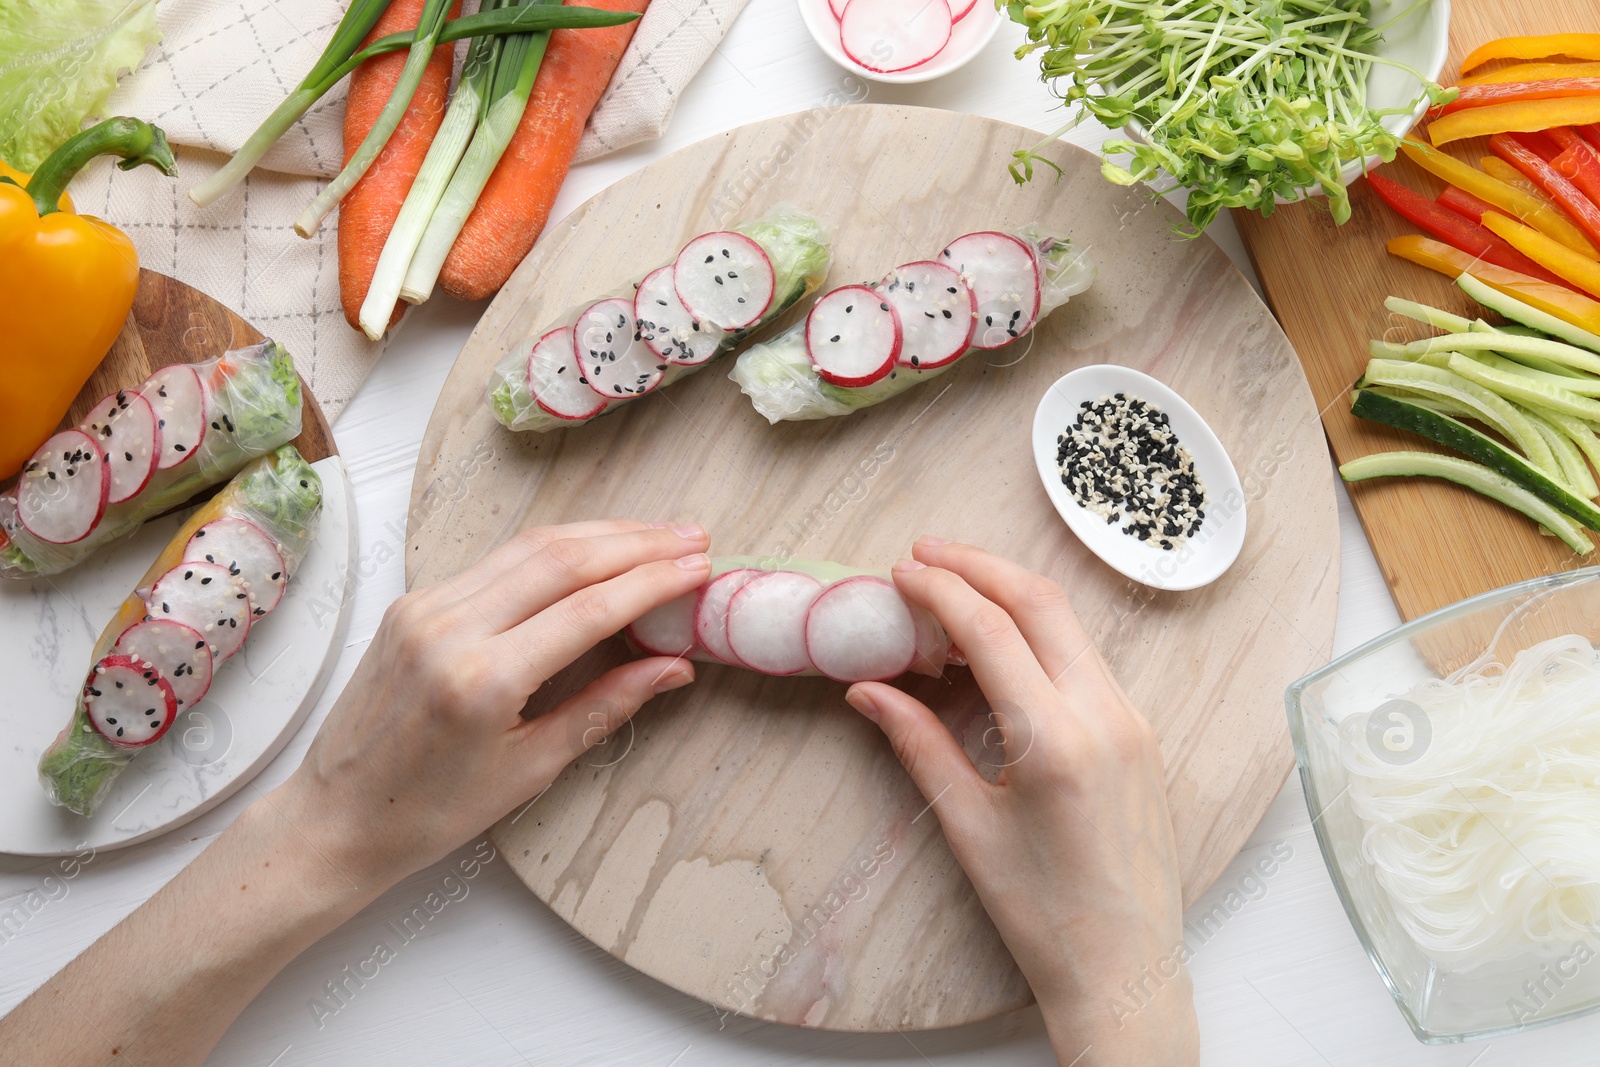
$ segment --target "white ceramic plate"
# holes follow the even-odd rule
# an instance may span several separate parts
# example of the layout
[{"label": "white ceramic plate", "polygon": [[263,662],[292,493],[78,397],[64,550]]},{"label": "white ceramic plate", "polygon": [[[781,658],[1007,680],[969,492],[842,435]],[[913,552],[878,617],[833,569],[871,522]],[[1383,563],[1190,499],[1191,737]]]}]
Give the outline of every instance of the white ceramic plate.
[{"label": "white ceramic plate", "polygon": [[5,677],[0,719],[5,736],[0,755],[0,852],[43,856],[122,847],[155,837],[205,813],[242,787],[284,747],[320,697],[343,643],[348,620],[347,576],[355,558],[356,536],[354,505],[343,461],[334,455],[313,464],[324,485],[324,507],[317,537],[277,609],[255,626],[241,651],[220,667],[208,695],[174,723],[167,736],[137,757],[117,780],[94,816],[86,819],[49,802],[37,778],[37,761],[67,721],[101,629],[187,516],[187,511],[148,523],[137,535],[64,574],[28,582],[0,582],[0,665]]},{"label": "white ceramic plate", "polygon": [[955,71],[970,61],[993,39],[1003,19],[990,0],[978,0],[966,16],[954,24],[950,40],[937,55],[914,68],[894,73],[882,73],[868,70],[846,55],[840,41],[839,22],[832,13],[828,0],[797,0],[802,20],[819,47],[838,65],[866,79],[887,84],[908,84],[925,82]]},{"label": "white ceramic plate", "polygon": [[[1108,565],[1131,579],[1161,590],[1186,590],[1203,586],[1223,574],[1238,556],[1245,538],[1246,518],[1245,498],[1238,475],[1222,444],[1198,412],[1169,387],[1145,373],[1117,365],[1103,364],[1082,367],[1058,379],[1046,392],[1036,410],[1031,434],[1038,473],[1054,506],[1077,537]],[[1110,524],[1078,504],[1062,481],[1057,459],[1058,437],[1075,422],[1080,404],[1120,392],[1146,401],[1167,414],[1181,444],[1189,450],[1205,494],[1205,518],[1198,533],[1169,551],[1121,532],[1121,523]]]}]

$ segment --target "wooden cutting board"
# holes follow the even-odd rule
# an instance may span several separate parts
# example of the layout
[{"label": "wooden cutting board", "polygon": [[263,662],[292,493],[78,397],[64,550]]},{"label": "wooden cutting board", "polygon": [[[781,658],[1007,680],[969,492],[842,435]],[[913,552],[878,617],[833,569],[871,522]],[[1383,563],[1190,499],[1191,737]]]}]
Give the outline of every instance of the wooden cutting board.
[{"label": "wooden cutting board", "polygon": [[[424,438],[413,488],[407,578],[413,588],[449,576],[525,526],[602,516],[699,520],[712,532],[714,553],[773,553],[887,567],[923,531],[985,545],[1063,582],[1118,677],[1160,732],[1188,901],[1194,900],[1236,854],[1293,765],[1281,698],[1285,685],[1329,655],[1338,581],[1337,525],[1326,451],[1308,388],[1286,340],[1249,286],[1212,242],[1175,238],[1178,214],[1144,194],[1105,183],[1095,156],[1064,145],[1049,150],[1065,176],[1014,186],[1005,166],[1037,133],[973,116],[907,107],[858,106],[773,119],[707,139],[620,181],[548,232],[484,315],[449,376]],[[562,917],[614,956],[695,997],[759,1018],[845,1031],[926,1028],[976,1021],[1029,1003],[1031,996],[916,790],[877,731],[843,703],[843,685],[700,665],[695,685],[659,699],[613,741],[576,762],[537,802],[503,821],[492,835],[519,876]],[[586,295],[603,293],[668,260],[687,238],[783,202],[797,203],[831,221],[837,241],[830,281],[879,277],[894,264],[928,256],[964,231],[1037,221],[1086,245],[1101,267],[1094,288],[1048,318],[1029,343],[966,362],[935,382],[844,419],[768,426],[718,366],[584,427],[545,435],[507,433],[481,403],[491,364]],[[1039,484],[1029,445],[1033,407],[1060,374],[1101,361],[1137,366],[1176,387],[1209,419],[1245,479],[1250,530],[1239,562],[1216,584],[1190,593],[1153,593],[1103,566],[1068,532]],[[939,711],[989,775],[1001,765],[982,696],[965,668],[904,683]],[[611,640],[540,691],[537,711],[627,654]]]},{"label": "wooden cutting board", "polygon": [[[1238,210],[1233,214],[1271,307],[1302,360],[1335,458],[1341,463],[1369,453],[1402,449],[1446,452],[1417,436],[1358,419],[1349,412],[1349,393],[1366,366],[1368,339],[1408,340],[1432,332],[1383,309],[1385,296],[1397,295],[1477,318],[1484,311],[1443,276],[1386,253],[1388,238],[1418,231],[1381,202],[1363,179],[1351,187],[1352,217],[1344,226],[1335,226],[1322,200],[1280,206],[1269,219]],[[1464,598],[1511,583],[1600,561],[1600,552],[1580,559],[1558,540],[1544,536],[1523,516],[1455,485],[1429,479],[1382,479],[1350,487],[1351,496],[1402,618],[1410,619]],[[1447,84],[1458,76],[1460,60],[1477,45],[1500,36],[1600,28],[1600,3],[1595,0],[1472,0],[1452,5],[1450,52],[1441,80]],[[1384,167],[1384,174],[1434,196],[1444,184],[1402,157]],[[1484,138],[1449,146],[1450,152],[1474,163],[1489,152]]]}]

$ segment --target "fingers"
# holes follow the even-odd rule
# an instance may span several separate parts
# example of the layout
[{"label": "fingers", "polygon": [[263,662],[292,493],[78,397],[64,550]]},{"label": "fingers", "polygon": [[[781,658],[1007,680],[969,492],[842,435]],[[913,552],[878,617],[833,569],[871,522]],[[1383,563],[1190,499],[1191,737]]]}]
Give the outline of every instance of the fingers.
[{"label": "fingers", "polygon": [[982,596],[957,573],[911,560],[897,561],[893,573],[894,581],[903,594],[935,615],[961,650],[991,706],[999,714],[1010,708],[1037,706],[1043,698],[1054,695],[1050,681],[1013,619],[998,605]]},{"label": "fingers", "polygon": [[704,554],[697,554],[645,563],[611,579],[580,588],[501,635],[514,656],[508,675],[529,693],[600,641],[618,632],[648,611],[697,587],[710,575],[710,561]]},{"label": "fingers", "polygon": [[570,539],[601,536],[650,528],[644,521],[604,519],[534,527],[523,530],[447,581],[441,581],[423,591],[424,596],[437,600],[441,605],[475,593],[508,571],[522,564],[553,541],[565,538]]},{"label": "fingers", "polygon": [[[519,756],[528,775],[526,792],[528,796],[548,786],[574,758],[595,747],[608,744],[612,734],[652,697],[690,683],[695,678],[692,663],[679,658],[653,657],[634,661],[608,671],[549,712],[517,727]],[[594,760],[602,765],[616,762],[627,754],[621,748]]]},{"label": "fingers", "polygon": [[983,597],[999,605],[1012,617],[1048,678],[1054,682],[1094,648],[1060,585],[1013,562],[970,545],[944,542],[934,538],[919,538],[912,550],[918,562],[955,572]]},{"label": "fingers", "polygon": [[895,687],[878,681],[854,684],[846,694],[846,701],[882,730],[901,763],[931,806],[937,807],[944,799],[957,808],[973,801],[986,785],[954,736],[926,705]]},{"label": "fingers", "polygon": [[627,531],[592,537],[562,538],[551,541],[520,564],[502,573],[469,597],[470,607],[493,633],[503,632],[522,623],[569,595],[627,572],[642,564],[700,553],[710,544],[707,533],[696,525]]}]

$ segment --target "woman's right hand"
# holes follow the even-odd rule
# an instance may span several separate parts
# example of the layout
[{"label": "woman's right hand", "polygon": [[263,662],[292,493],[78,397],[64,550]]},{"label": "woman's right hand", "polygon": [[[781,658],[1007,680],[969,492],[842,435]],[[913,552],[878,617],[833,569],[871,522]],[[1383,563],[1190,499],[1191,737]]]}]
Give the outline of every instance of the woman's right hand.
[{"label": "woman's right hand", "polygon": [[853,707],[878,724],[939,818],[950,845],[1038,999],[1058,1062],[1075,1067],[1184,1067],[1198,1062],[1198,1034],[1183,947],[1180,877],[1159,749],[1151,727],[1118,686],[1056,583],[974,547],[923,537],[893,571],[901,593],[935,613],[962,651],[987,698],[1006,747],[1006,765],[992,784],[980,775],[953,735],[927,706],[884,683],[858,683],[846,695]]}]

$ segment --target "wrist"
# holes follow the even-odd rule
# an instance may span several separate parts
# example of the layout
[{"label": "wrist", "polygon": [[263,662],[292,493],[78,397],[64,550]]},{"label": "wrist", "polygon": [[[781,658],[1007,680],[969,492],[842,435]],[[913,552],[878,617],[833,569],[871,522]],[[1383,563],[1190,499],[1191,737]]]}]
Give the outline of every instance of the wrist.
[{"label": "wrist", "polygon": [[292,905],[304,910],[310,919],[323,914],[334,919],[334,925],[355,914],[382,893],[396,880],[379,877],[345,838],[297,774],[250,805],[232,829],[239,831],[246,846],[272,858],[272,870],[281,868],[282,876],[272,882],[293,882]]},{"label": "wrist", "polygon": [[1060,1064],[1078,1067],[1191,1067],[1198,1062],[1198,1029],[1193,1004],[1192,984],[1186,968],[1179,964],[1162,976],[1148,973],[1120,983],[1107,976],[1101,981],[1081,981],[1070,995],[1058,990],[1038,996],[1050,1043]]}]

